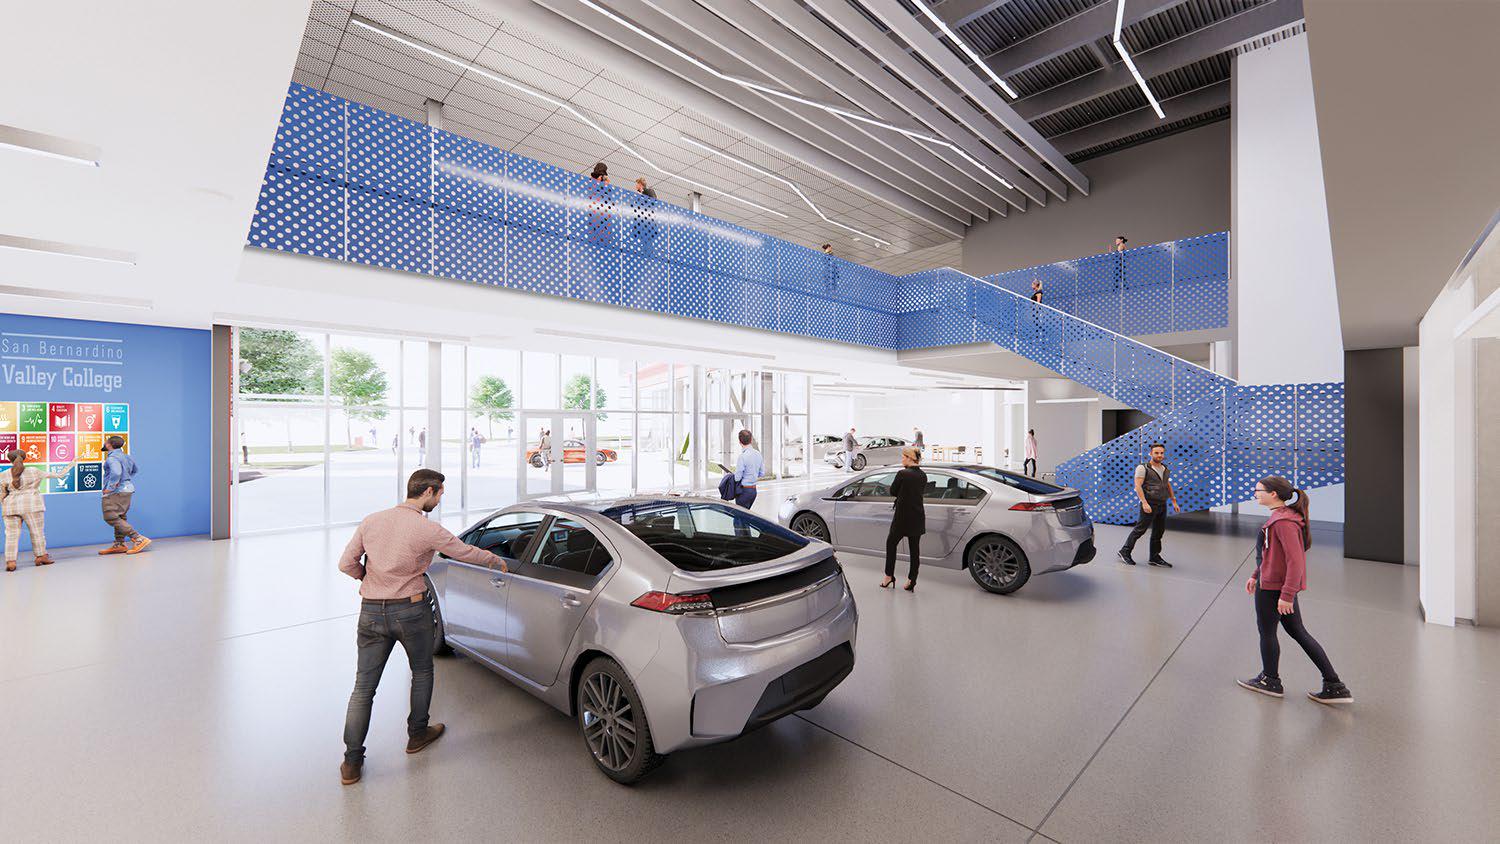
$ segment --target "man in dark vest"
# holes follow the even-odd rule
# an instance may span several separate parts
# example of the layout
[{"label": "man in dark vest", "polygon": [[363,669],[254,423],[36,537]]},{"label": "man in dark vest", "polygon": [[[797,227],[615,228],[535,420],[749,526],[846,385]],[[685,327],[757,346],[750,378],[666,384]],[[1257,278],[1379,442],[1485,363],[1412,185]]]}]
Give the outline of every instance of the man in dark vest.
[{"label": "man in dark vest", "polygon": [[1160,443],[1153,443],[1150,448],[1150,462],[1136,467],[1134,479],[1134,491],[1140,503],[1140,512],[1138,520],[1119,552],[1119,562],[1129,565],[1136,565],[1131,555],[1136,542],[1149,528],[1151,532],[1149,564],[1153,566],[1172,567],[1161,555],[1162,538],[1166,527],[1166,508],[1169,500],[1176,513],[1181,513],[1170,479],[1170,470],[1164,462],[1165,446]]}]

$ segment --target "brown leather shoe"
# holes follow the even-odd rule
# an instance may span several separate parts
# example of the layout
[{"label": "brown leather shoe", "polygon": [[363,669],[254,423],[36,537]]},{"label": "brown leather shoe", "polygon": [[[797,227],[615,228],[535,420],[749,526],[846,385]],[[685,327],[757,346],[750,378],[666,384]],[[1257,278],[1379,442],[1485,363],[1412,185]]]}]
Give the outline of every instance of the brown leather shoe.
[{"label": "brown leather shoe", "polygon": [[430,725],[422,735],[410,738],[405,753],[416,754],[437,740],[445,731],[445,724],[438,723]]},{"label": "brown leather shoe", "polygon": [[35,558],[34,562],[36,566],[52,565],[55,561],[48,555],[43,555]]},{"label": "brown leather shoe", "polygon": [[105,555],[124,554],[128,552],[128,547],[125,543],[122,542],[111,545],[98,551],[98,555]]},{"label": "brown leather shoe", "polygon": [[343,762],[340,767],[341,784],[346,785],[350,785],[359,782],[362,776],[362,763],[356,764],[352,764],[348,762]]},{"label": "brown leather shoe", "polygon": [[5,567],[6,572],[13,572],[17,570],[17,565],[15,560],[6,560]]}]

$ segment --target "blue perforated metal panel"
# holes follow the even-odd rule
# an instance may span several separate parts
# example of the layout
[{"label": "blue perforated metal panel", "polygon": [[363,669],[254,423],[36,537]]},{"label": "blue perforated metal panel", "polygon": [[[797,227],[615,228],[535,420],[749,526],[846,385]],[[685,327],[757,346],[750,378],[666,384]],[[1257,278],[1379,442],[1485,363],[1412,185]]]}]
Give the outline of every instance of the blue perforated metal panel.
[{"label": "blue perforated metal panel", "polygon": [[[1060,480],[1079,489],[1100,521],[1133,520],[1136,507],[1128,478],[1153,438],[1167,442],[1184,507],[1199,508],[1243,498],[1261,473],[1285,474],[1304,487],[1339,483],[1343,477],[1342,384],[1245,387],[1113,332],[1154,333],[1226,326],[1228,234],[1222,233],[1003,273],[984,282],[947,268],[897,277],[592,180],[574,173],[297,85],[291,86],[247,240],[251,245],[505,286],[518,290],[894,350],[991,341],[1157,418],[1145,427],[1064,463],[1058,470]],[[1043,306],[1028,300],[1032,280],[1043,283]]]}]

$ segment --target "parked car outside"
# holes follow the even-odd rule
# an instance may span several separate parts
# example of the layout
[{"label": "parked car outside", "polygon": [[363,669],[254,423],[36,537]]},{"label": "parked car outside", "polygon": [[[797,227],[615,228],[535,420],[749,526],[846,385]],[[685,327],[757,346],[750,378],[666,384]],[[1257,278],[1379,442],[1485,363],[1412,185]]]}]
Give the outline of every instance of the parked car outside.
[{"label": "parked car outside", "polygon": [[[1076,490],[996,468],[970,464],[935,464],[923,467],[929,481],[923,495],[927,530],[921,541],[922,563],[969,571],[976,583],[989,591],[1005,595],[1022,587],[1032,575],[1065,570],[1090,561],[1096,554],[1093,525]],[[895,501],[890,488],[897,470],[872,469],[824,488],[790,496],[781,504],[777,520],[800,534],[833,544],[837,549],[882,555]]]},{"label": "parked car outside", "polygon": [[[562,462],[566,464],[578,464],[586,462],[587,449],[584,442],[576,439],[568,439],[563,441],[563,457]],[[617,452],[611,449],[601,448],[594,451],[594,460],[597,465],[602,465],[609,462],[615,462],[618,458]],[[528,449],[525,455],[525,459],[532,467],[541,468],[545,466],[545,460],[539,448],[533,447]]]},{"label": "parked car outside", "polygon": [[431,569],[440,645],[460,651],[577,720],[585,746],[601,772],[621,783],[637,782],[673,751],[729,740],[792,713],[817,706],[853,669],[858,612],[833,549],[731,504],[705,498],[644,496],[583,504],[533,501],[511,505],[476,522],[460,538],[507,559],[509,573],[440,557]]},{"label": "parked car outside", "polygon": [[[859,447],[853,459],[853,470],[860,471],[867,467],[900,465],[901,459],[901,451],[909,444],[907,439],[894,437],[872,436],[858,439]],[[836,445],[828,445],[824,460],[837,468],[844,468],[846,456],[841,437]]]}]

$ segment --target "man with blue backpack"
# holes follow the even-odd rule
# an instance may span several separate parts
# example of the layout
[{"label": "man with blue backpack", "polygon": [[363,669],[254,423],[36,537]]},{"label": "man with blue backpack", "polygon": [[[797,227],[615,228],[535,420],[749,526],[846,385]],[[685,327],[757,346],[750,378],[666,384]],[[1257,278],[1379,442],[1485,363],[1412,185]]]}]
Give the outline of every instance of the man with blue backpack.
[{"label": "man with blue backpack", "polygon": [[103,518],[114,530],[114,544],[99,551],[100,555],[121,554],[136,554],[145,550],[152,541],[134,529],[126,520],[135,488],[133,482],[137,467],[133,459],[123,451],[125,442],[123,437],[115,435],[107,438],[103,445],[104,457],[103,465],[102,506]]}]

